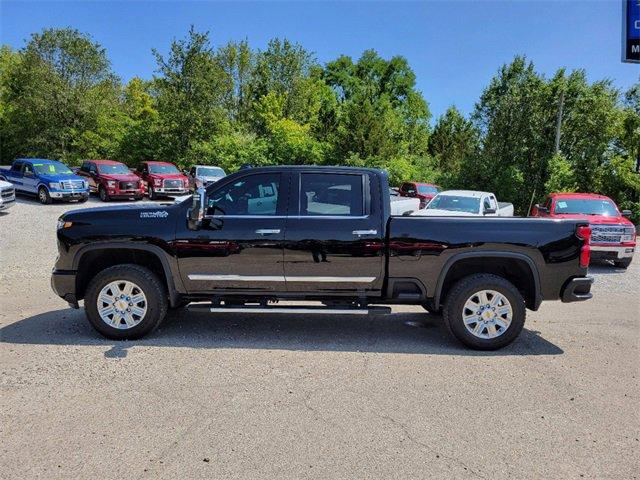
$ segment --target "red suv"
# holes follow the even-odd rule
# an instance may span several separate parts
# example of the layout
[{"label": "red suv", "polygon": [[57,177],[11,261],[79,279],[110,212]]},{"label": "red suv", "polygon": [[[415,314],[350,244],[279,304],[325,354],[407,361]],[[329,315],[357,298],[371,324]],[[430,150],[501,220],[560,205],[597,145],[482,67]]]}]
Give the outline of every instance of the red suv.
[{"label": "red suv", "polygon": [[441,190],[439,186],[427,183],[411,182],[405,182],[398,190],[401,196],[420,198],[420,204],[419,208],[423,209]]},{"label": "red suv", "polygon": [[174,164],[166,162],[150,161],[145,161],[140,164],[137,170],[138,176],[147,184],[148,194],[151,200],[164,196],[177,196],[189,194],[189,185],[187,176],[180,172]]},{"label": "red suv", "polygon": [[87,178],[91,192],[97,192],[101,200],[105,202],[116,198],[125,198],[138,200],[142,198],[144,194],[143,186],[138,176],[133,173],[125,164],[116,161],[108,160],[84,160],[77,174]]},{"label": "red suv", "polygon": [[570,218],[588,221],[591,228],[591,239],[590,244],[591,258],[600,258],[613,260],[614,264],[618,267],[626,269],[631,263],[636,244],[636,231],[634,225],[628,218],[632,213],[628,210],[620,211],[616,205],[610,198],[603,195],[586,193],[551,193],[543,205],[535,205],[531,212],[531,216],[556,218]]}]

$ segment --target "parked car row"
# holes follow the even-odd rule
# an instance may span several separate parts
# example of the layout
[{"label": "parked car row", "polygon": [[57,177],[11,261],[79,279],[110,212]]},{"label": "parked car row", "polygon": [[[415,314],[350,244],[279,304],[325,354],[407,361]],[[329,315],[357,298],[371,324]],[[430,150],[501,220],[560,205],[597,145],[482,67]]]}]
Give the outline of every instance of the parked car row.
[{"label": "parked car row", "polygon": [[15,198],[15,192],[35,196],[42,204],[48,204],[55,200],[86,202],[91,192],[97,194],[101,200],[105,202],[115,199],[141,200],[146,194],[151,199],[185,195],[201,186],[206,186],[226,176],[224,170],[215,166],[195,165],[188,171],[181,172],[172,162],[144,161],[135,169],[131,169],[121,162],[110,160],[84,160],[79,168],[71,168],[61,162],[49,159],[27,158],[15,159],[10,167],[0,168],[0,181],[4,182],[0,187],[3,196],[7,192],[0,205],[0,209],[6,209]]}]

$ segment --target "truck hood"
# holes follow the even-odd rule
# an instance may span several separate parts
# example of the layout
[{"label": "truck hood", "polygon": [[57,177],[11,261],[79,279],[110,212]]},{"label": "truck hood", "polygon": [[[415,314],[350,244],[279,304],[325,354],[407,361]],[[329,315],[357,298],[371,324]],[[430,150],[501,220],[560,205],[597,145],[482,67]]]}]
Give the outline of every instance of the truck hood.
[{"label": "truck hood", "polygon": [[107,175],[101,174],[100,177],[101,178],[105,180],[123,181],[130,182],[136,182],[140,180],[140,178],[132,173],[133,174],[113,174]]},{"label": "truck hood", "polygon": [[117,223],[125,230],[128,223],[127,220],[136,220],[131,224],[140,227],[140,224],[135,222],[145,221],[149,220],[149,225],[142,228],[153,228],[154,222],[162,222],[167,220],[179,210],[182,210],[182,202],[191,197],[184,197],[181,200],[174,202],[131,204],[118,205],[107,207],[100,207],[72,210],[65,213],[60,217],[61,220],[73,222],[79,225],[89,225]]},{"label": "truck hood", "polygon": [[575,214],[554,214],[552,218],[561,219],[565,219],[582,220],[591,224],[596,224],[609,225],[614,224],[618,225],[621,224],[630,225],[634,224],[628,219],[621,216],[614,217],[608,216],[593,215]]},{"label": "truck hood", "polygon": [[4,188],[5,187],[11,187],[14,185],[11,183],[6,181],[0,180],[0,187]]},{"label": "truck hood", "polygon": [[58,182],[65,181],[74,180],[87,181],[84,177],[78,175],[72,174],[46,174],[42,175],[37,176],[41,181],[46,182]]},{"label": "truck hood", "polygon": [[159,174],[155,173],[151,174],[151,173],[147,176],[152,179],[173,179],[182,180],[186,182],[187,181],[187,177],[183,174],[179,173],[173,173]]},{"label": "truck hood", "polygon": [[411,215],[420,216],[479,216],[479,214],[475,214],[467,212],[453,211],[441,209],[423,209],[416,212]]}]

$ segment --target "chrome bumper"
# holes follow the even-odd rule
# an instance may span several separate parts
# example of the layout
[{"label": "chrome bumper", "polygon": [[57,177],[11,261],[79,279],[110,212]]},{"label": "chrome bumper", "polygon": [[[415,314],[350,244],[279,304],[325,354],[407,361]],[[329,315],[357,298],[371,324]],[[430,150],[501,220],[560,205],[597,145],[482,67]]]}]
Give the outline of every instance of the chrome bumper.
[{"label": "chrome bumper", "polygon": [[606,257],[610,258],[615,257],[619,259],[628,258],[632,257],[636,248],[633,246],[615,245],[617,246],[591,245],[590,247],[591,253],[592,258],[601,258]]}]

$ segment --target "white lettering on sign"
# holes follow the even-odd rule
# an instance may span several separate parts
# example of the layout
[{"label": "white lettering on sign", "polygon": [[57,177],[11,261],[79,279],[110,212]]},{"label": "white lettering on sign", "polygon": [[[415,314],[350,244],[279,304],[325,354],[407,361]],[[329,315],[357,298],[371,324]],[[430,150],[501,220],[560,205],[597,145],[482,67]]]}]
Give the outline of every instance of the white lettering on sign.
[{"label": "white lettering on sign", "polygon": [[640,45],[632,45],[631,48],[631,52],[634,53],[640,53]]},{"label": "white lettering on sign", "polygon": [[636,20],[634,23],[634,28],[640,30],[640,20]]},{"label": "white lettering on sign", "polygon": [[155,211],[151,212],[140,212],[140,218],[165,218],[170,214],[166,211]]}]

